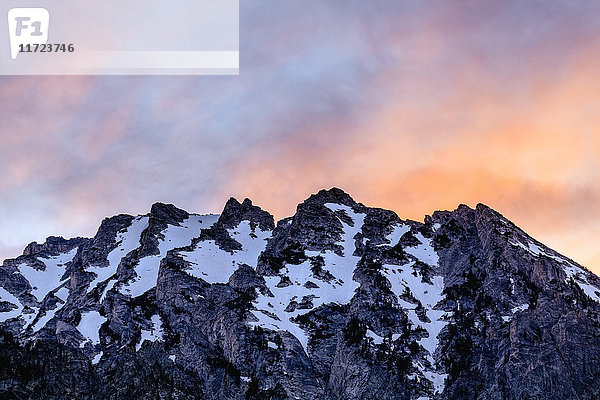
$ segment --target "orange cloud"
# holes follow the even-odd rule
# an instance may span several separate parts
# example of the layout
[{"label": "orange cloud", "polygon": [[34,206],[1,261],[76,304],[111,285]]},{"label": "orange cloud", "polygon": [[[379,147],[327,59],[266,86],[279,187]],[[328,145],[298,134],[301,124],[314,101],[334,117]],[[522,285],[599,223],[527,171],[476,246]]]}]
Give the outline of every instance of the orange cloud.
[{"label": "orange cloud", "polygon": [[[488,70],[475,59],[466,72],[448,77],[457,89],[454,95],[434,99],[403,96],[404,75],[377,76],[373,83],[396,93],[384,108],[366,111],[351,123],[338,119],[316,119],[310,122],[308,130],[291,134],[287,139],[253,150],[229,171],[230,179],[224,186],[228,191],[248,196],[280,217],[294,212],[290,205],[323,187],[341,186],[365,204],[395,209],[401,217],[416,219],[439,208],[453,209],[460,203],[474,204],[483,202],[495,207],[535,236],[600,273],[597,235],[581,235],[581,229],[592,230],[600,226],[600,116],[598,61],[590,61],[590,56],[599,54],[597,43],[584,43],[565,64],[563,73],[518,78],[521,92],[516,95],[502,87],[502,82],[491,82]],[[427,86],[427,82],[411,82],[412,87]]]}]

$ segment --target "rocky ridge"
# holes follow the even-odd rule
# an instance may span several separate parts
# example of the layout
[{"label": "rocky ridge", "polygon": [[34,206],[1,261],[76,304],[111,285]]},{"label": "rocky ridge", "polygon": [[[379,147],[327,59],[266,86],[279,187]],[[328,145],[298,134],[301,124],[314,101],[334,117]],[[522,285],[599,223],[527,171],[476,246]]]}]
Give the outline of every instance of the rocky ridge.
[{"label": "rocky ridge", "polygon": [[194,215],[170,205],[155,203],[147,216],[120,215],[103,220],[95,237],[70,239],[51,237],[44,244],[31,243],[18,258],[4,261],[0,269],[0,398],[163,399],[588,399],[600,398],[600,279],[581,266],[536,241],[497,212],[482,204],[473,209],[463,205],[452,211],[437,211],[420,222],[400,219],[394,212],[362,205],[336,188],[315,193],[297,207],[296,215],[278,221],[248,200],[229,199],[220,215]]}]

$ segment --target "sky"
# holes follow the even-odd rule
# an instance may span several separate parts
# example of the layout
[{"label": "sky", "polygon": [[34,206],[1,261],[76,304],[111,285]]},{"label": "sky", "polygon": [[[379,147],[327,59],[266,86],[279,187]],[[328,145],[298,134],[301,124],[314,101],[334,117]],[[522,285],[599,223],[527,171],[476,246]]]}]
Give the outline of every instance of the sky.
[{"label": "sky", "polygon": [[93,236],[103,218],[120,213],[143,214],[157,201],[173,203],[191,212],[219,212],[229,197],[248,198],[280,218],[293,214],[296,205],[321,188],[341,187],[364,205],[393,209],[400,217],[420,220],[434,211],[484,203],[503,213],[535,238],[600,274],[600,19],[600,2],[544,0],[466,1],[256,0],[240,2],[240,76],[184,77],[0,77],[0,259],[17,256],[27,244],[50,235]]}]

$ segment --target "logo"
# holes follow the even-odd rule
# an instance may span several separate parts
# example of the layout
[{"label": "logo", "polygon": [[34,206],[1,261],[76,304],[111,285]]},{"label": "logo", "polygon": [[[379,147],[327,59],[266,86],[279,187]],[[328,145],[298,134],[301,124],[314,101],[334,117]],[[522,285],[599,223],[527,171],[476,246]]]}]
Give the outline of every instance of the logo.
[{"label": "logo", "polygon": [[10,40],[11,54],[12,60],[16,59],[20,51],[24,50],[24,46],[31,45],[41,45],[46,44],[48,40],[49,20],[49,13],[47,9],[43,8],[13,8],[8,11],[8,24]]},{"label": "logo", "polygon": [[[239,75],[239,0],[176,0],[177,7],[167,6],[165,0],[96,0],[74,1],[32,0],[4,0],[6,7],[0,7],[7,28],[0,27],[0,76],[25,75]],[[77,29],[81,21],[95,29]],[[131,21],[144,21],[138,24]]]}]

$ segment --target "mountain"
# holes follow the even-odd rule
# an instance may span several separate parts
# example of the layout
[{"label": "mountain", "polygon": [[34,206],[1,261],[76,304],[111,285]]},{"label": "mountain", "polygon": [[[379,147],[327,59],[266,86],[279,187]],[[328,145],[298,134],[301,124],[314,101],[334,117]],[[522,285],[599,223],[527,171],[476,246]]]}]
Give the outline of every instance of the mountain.
[{"label": "mountain", "polygon": [[344,399],[600,399],[600,279],[580,265],[536,241],[497,212],[481,204],[474,209],[462,205],[453,211],[438,211],[421,222],[400,219],[394,212],[357,203],[347,194],[336,188],[315,193],[297,207],[295,215],[278,221],[248,200],[229,199],[220,215],[190,214],[171,205],[155,203],[147,216],[119,215],[103,220],[94,238],[65,239],[51,236],[44,244],[30,243],[21,256],[5,261],[0,269],[0,399]]}]

